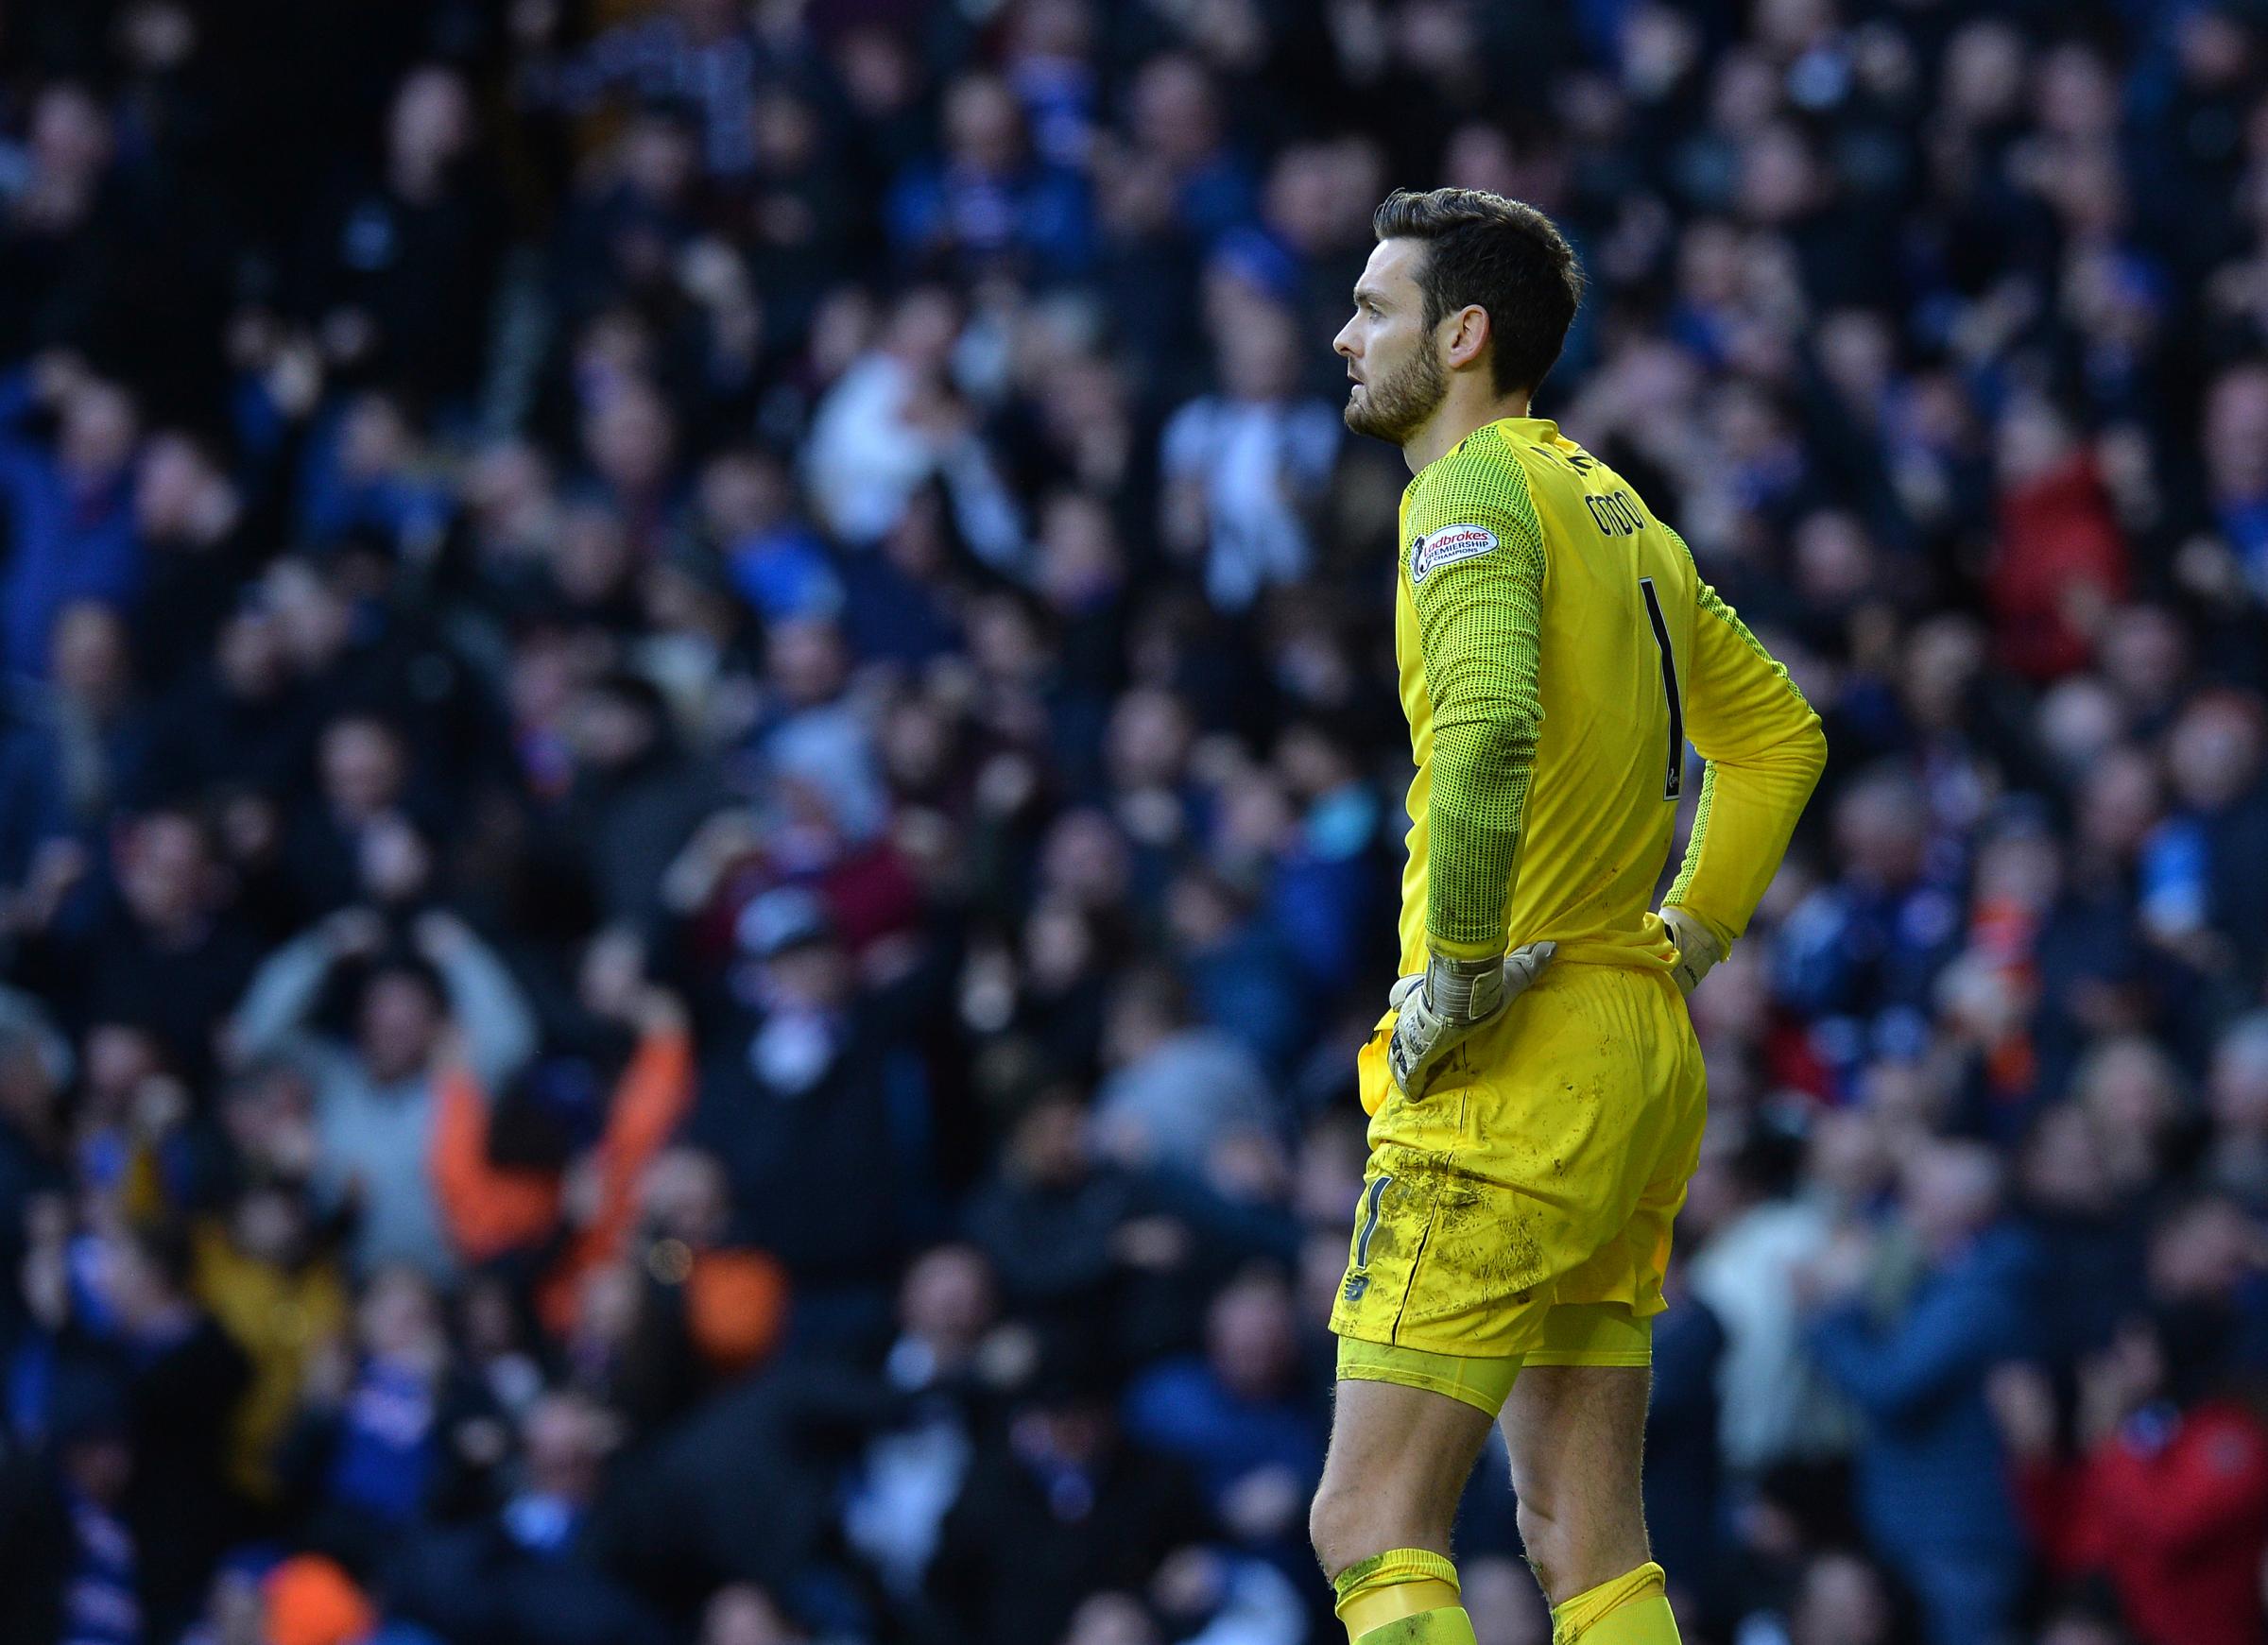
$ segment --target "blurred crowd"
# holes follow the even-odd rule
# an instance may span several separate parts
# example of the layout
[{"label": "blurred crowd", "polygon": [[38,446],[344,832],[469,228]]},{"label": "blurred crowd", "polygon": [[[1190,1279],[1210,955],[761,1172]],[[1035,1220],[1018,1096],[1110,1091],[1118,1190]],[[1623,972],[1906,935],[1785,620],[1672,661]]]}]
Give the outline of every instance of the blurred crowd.
[{"label": "blurred crowd", "polygon": [[[1390,985],[1406,763],[1388,621],[1399,454],[1344,434],[1335,332],[1386,188],[1452,181],[1530,199],[1565,225],[1592,295],[1538,407],[1634,481],[1827,718],[1831,768],[1755,929],[1694,999],[1713,1105],[1658,1350],[1646,1479],[1657,1548],[1695,1645],[2263,1645],[2268,1622],[2268,7],[2238,0],[12,0],[0,43],[0,1641],[8,1645],[1297,1645],[1335,1635],[1303,1535],[1329,1414],[1328,1299],[1343,1267],[1365,1149],[1351,1056]],[[1458,1552],[1483,1645],[1544,1640],[1499,1456],[1475,1476]]]}]

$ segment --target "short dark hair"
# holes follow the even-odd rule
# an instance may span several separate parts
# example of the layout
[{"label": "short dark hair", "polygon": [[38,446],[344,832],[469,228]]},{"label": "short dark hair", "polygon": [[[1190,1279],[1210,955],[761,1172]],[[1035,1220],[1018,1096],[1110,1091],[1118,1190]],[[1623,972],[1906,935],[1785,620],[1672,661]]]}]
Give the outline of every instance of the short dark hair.
[{"label": "short dark hair", "polygon": [[1429,252],[1416,277],[1424,298],[1424,319],[1429,330],[1449,314],[1469,304],[1483,307],[1491,322],[1493,382],[1499,393],[1536,388],[1556,361],[1581,300],[1585,280],[1572,249],[1553,220],[1535,207],[1485,191],[1445,187],[1423,192],[1397,189],[1377,207],[1372,223],[1376,239],[1407,238],[1425,241]]}]

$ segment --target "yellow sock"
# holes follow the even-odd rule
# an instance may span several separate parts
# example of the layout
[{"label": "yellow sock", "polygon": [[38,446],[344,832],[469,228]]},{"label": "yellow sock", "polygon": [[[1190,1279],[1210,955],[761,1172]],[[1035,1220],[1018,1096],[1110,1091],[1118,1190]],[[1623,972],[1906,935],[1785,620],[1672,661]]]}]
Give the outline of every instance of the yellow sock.
[{"label": "yellow sock", "polygon": [[1354,1564],[1333,1580],[1335,1613],[1346,1627],[1352,1645],[1477,1645],[1469,1616],[1457,1603],[1460,1589],[1452,1562],[1425,1549],[1392,1550]]},{"label": "yellow sock", "polygon": [[1648,1563],[1553,1607],[1553,1645],[1679,1645],[1680,1636],[1665,1593],[1665,1573],[1658,1564]]}]

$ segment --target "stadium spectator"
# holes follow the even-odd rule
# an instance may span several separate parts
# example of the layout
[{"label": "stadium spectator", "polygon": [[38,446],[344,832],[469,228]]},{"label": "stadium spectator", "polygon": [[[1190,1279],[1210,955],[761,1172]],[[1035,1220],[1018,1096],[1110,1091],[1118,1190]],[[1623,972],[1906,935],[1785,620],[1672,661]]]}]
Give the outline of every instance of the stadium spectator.
[{"label": "stadium spectator", "polygon": [[1998,1161],[1979,1144],[1946,1142],[1907,1158],[1900,1174],[1899,1229],[1917,1268],[1908,1295],[1885,1325],[1870,1320],[1864,1301],[1877,1256],[1866,1238],[1830,1247],[1814,1277],[1821,1310],[1810,1331],[1813,1348],[1829,1378],[1857,1406],[1864,1429],[1856,1467],[1859,1510],[1872,1538],[1916,1590],[1927,1613],[1929,1636],[1939,1645],[1992,1640],[2012,1619],[2022,1584],[2022,1547],[1985,1393],[1987,1372],[2019,1345],[2007,1328],[2019,1311],[2032,1254],[1999,1222],[2001,1188]]}]

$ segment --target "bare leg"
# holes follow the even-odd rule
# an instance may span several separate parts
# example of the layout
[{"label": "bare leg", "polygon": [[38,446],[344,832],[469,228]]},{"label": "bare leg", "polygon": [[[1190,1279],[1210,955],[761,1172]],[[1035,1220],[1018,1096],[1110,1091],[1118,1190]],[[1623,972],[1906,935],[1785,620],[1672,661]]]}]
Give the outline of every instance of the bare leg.
[{"label": "bare leg", "polygon": [[1643,1366],[1529,1366],[1522,1371],[1502,1415],[1511,1464],[1520,1527],[1531,1566],[1550,1602],[1558,1604],[1650,1561],[1641,1490],[1641,1466],[1651,1372]]},{"label": "bare leg", "polygon": [[1325,1469],[1311,1510],[1311,1540],[1327,1577],[1334,1578],[1356,1562],[1394,1549],[1421,1549],[1446,1556],[1456,1506],[1490,1425],[1485,1412],[1444,1395],[1374,1380],[1340,1380]]}]

